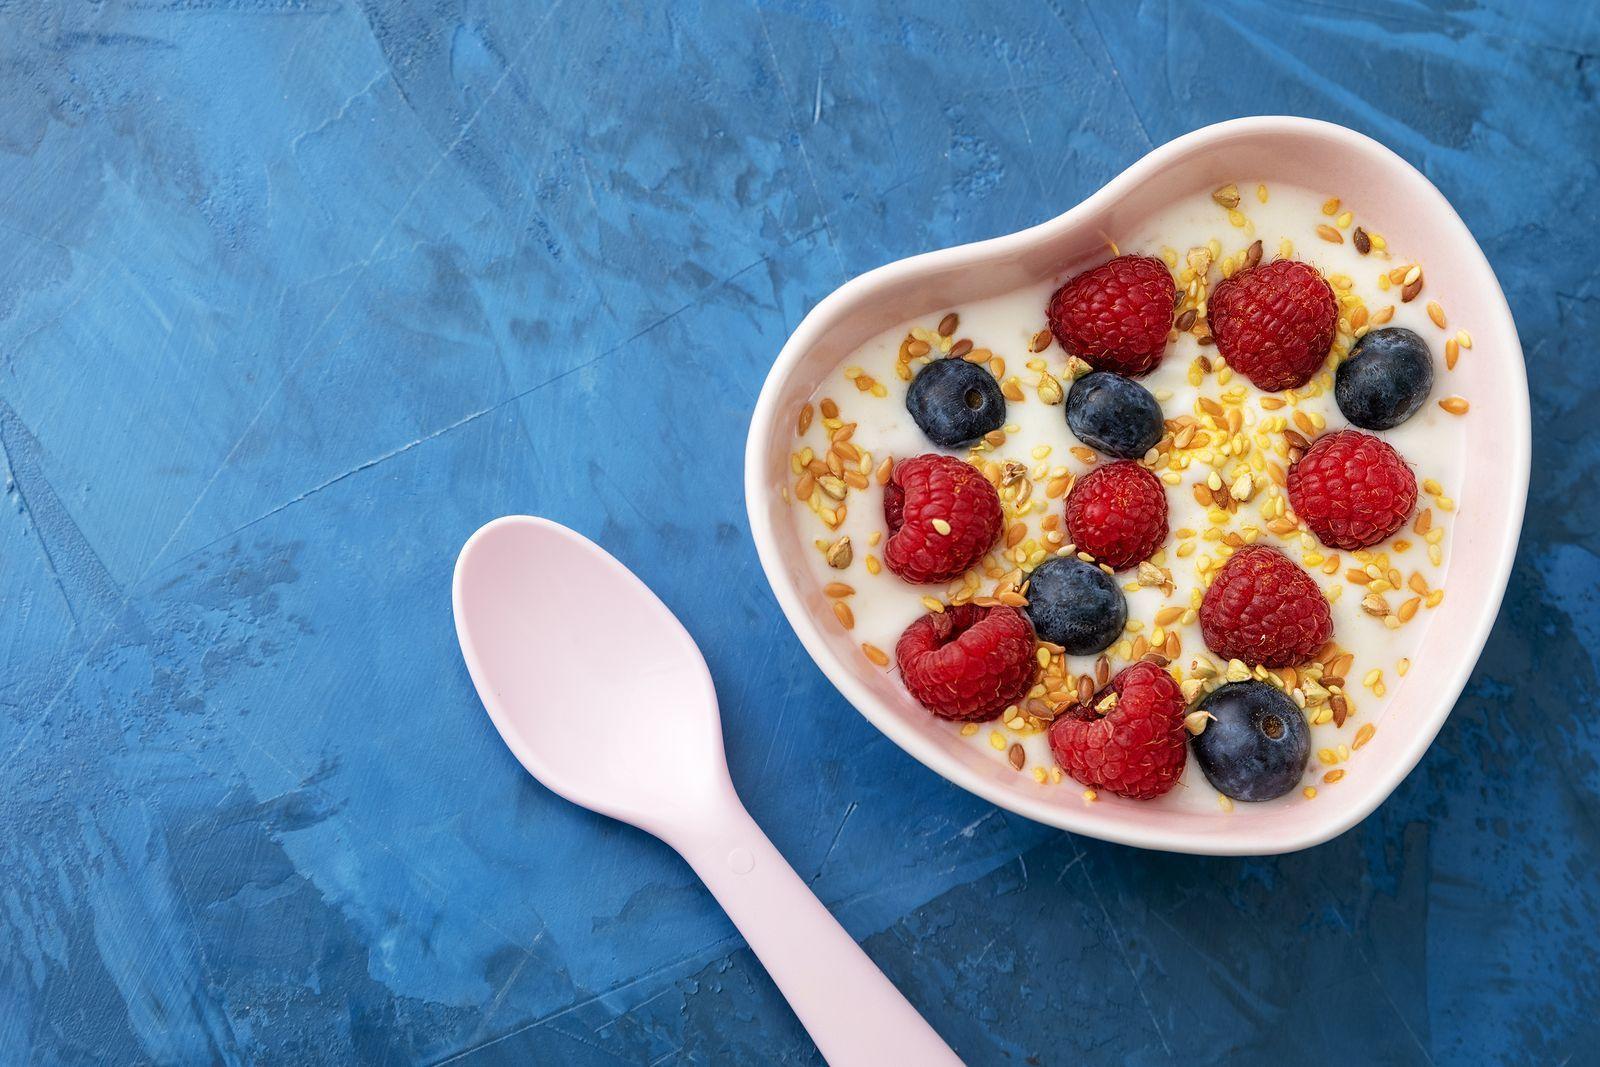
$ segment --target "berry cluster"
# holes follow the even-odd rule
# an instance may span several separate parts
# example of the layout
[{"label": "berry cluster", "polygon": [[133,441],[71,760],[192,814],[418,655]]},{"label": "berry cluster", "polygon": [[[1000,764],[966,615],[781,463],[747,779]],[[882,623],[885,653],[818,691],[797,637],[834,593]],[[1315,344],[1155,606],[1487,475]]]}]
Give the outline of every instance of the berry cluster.
[{"label": "berry cluster", "polygon": [[[1039,641],[1072,656],[1101,653],[1123,634],[1129,609],[1114,574],[1138,566],[1163,546],[1170,534],[1165,486],[1140,460],[1163,439],[1165,424],[1157,398],[1135,380],[1159,366],[1172,333],[1180,293],[1161,259],[1123,254],[1071,278],[1052,295],[1045,312],[1054,340],[1093,370],[1074,381],[1065,406],[1067,426],[1079,441],[1113,460],[1077,481],[1066,498],[1063,519],[1074,548],[1032,569],[1024,606],[945,604],[913,622],[899,639],[894,658],[911,696],[940,718],[964,722],[989,721],[1023,700],[1037,680]],[[1056,713],[1048,731],[1058,765],[1083,785],[1145,800],[1167,793],[1182,775],[1196,715],[1209,723],[1191,741],[1202,772],[1222,793],[1239,800],[1268,800],[1292,789],[1305,769],[1310,737],[1304,714],[1284,693],[1259,681],[1232,682],[1207,694],[1194,710],[1161,660],[1136,662]],[[1323,368],[1335,337],[1339,305],[1330,286],[1310,264],[1284,259],[1251,263],[1219,283],[1209,301],[1208,328],[1227,364],[1264,391],[1299,388]],[[954,456],[931,453],[900,461],[884,487],[885,565],[907,583],[932,584],[958,579],[994,549],[1006,525],[999,494],[978,469]],[[1203,640],[1215,654],[1253,666],[1280,668],[1306,663],[1333,637],[1332,612],[1316,581],[1285,554],[1261,544],[1235,550],[1211,580],[1198,611]],[[1417,479],[1393,446],[1356,428],[1323,435],[1288,470],[1287,493],[1295,515],[1324,545],[1345,551],[1373,546],[1400,530],[1417,502]],[[1389,429],[1416,413],[1432,384],[1431,358],[1421,339],[1406,329],[1370,331],[1338,370],[1335,399],[1353,426]],[[951,449],[970,445],[1006,424],[1006,398],[984,366],[946,357],[923,366],[906,393],[909,414],[934,445]]]}]

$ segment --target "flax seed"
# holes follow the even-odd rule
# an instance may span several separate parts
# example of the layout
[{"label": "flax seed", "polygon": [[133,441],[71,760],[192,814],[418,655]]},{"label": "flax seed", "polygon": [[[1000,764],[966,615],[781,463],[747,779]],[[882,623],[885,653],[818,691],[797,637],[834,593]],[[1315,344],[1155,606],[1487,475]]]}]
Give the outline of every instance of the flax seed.
[{"label": "flax seed", "polygon": [[1324,224],[1319,224],[1316,228],[1317,235],[1325,241],[1336,244],[1343,244],[1344,240],[1343,235],[1338,230],[1331,226]]},{"label": "flax seed", "polygon": [[833,612],[841,625],[847,630],[853,629],[855,621],[853,613],[848,603],[842,600],[836,600],[832,602]]},{"label": "flax seed", "polygon": [[940,321],[937,327],[937,333],[942,337],[949,337],[953,335],[959,323],[959,315],[953,311],[945,315]]}]

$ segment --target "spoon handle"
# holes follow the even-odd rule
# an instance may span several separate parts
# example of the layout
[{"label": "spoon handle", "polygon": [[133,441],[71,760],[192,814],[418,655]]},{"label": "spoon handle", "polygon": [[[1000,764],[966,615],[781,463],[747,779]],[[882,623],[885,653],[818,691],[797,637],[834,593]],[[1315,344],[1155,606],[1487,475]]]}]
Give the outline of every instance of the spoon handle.
[{"label": "spoon handle", "polygon": [[788,864],[734,796],[721,816],[675,844],[728,914],[790,1004],[831,1067],[882,1067],[887,1064],[958,1065],[962,1062],[863,951]]}]

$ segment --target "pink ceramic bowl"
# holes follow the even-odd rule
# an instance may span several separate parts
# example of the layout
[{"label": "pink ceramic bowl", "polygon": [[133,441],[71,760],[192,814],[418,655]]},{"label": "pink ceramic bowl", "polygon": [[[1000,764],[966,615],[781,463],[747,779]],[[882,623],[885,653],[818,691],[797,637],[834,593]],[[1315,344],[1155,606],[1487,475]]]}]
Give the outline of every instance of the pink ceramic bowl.
[{"label": "pink ceramic bowl", "polygon": [[[1229,121],[1196,131],[1152,151],[1085,201],[1040,226],[995,239],[927,253],[873,270],[834,291],[804,319],[776,359],[756,405],[746,448],[746,497],[753,538],[778,601],[813,660],[858,710],[907,752],[944,777],[1010,811],[1078,833],[1141,847],[1202,854],[1272,854],[1304,848],[1330,839],[1370,814],[1414,767],[1446,719],[1488,637],[1510,573],[1525,503],[1531,448],[1527,385],[1520,343],[1504,295],[1479,246],[1439,191],[1406,161],[1373,140],[1337,125],[1286,116]],[[801,541],[781,493],[787,481],[794,415],[824,376],[866,340],[906,319],[1003,293],[1104,257],[1105,235],[1135,232],[1140,222],[1177,197],[1212,188],[1239,177],[1339,191],[1397,247],[1427,265],[1430,295],[1447,307],[1472,308],[1473,353],[1452,373],[1451,390],[1473,399],[1466,468],[1447,566],[1449,595],[1434,613],[1407,676],[1397,682],[1375,735],[1359,754],[1360,765],[1324,803],[1239,805],[1231,813],[1180,810],[1108,797],[1087,805],[1075,789],[1046,789],[965,742],[911,700],[894,674],[873,668],[837,624],[804,564],[813,547]]]}]

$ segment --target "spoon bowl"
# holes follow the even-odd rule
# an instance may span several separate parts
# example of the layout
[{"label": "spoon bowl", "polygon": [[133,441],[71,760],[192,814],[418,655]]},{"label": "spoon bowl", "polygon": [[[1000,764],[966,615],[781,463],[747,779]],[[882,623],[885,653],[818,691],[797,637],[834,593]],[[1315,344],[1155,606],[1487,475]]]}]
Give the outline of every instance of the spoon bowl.
[{"label": "spoon bowl", "polygon": [[700,650],[675,616],[631,571],[584,537],[556,523],[532,516],[508,516],[480,528],[463,548],[456,571],[453,595],[458,634],[470,674],[496,727],[524,768],[550,789],[572,802],[665,836],[669,828],[724,800],[730,789],[714,687]]}]

